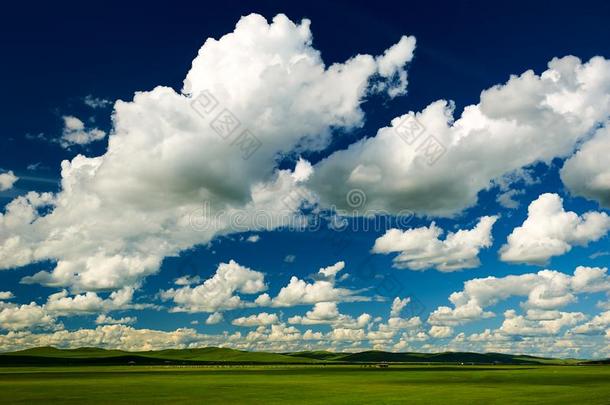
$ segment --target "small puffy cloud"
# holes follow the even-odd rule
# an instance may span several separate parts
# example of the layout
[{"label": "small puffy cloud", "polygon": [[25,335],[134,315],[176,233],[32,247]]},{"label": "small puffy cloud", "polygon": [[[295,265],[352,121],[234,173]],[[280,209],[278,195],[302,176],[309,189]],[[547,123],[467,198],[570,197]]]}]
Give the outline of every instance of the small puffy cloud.
[{"label": "small puffy cloud", "polygon": [[258,242],[260,240],[260,236],[258,235],[250,235],[246,240],[247,242],[254,243]]},{"label": "small puffy cloud", "polygon": [[14,294],[12,292],[8,291],[0,291],[0,300],[8,300],[14,298]]},{"label": "small puffy cloud", "polygon": [[186,285],[180,288],[162,291],[160,295],[163,300],[172,300],[176,306],[171,310],[175,312],[215,312],[221,310],[233,309],[245,306],[249,303],[243,302],[237,293],[252,294],[266,290],[263,273],[252,270],[232,260],[228,263],[221,263],[213,276],[197,286]]},{"label": "small puffy cloud", "polygon": [[376,58],[380,76],[386,78],[396,78],[392,81],[380,83],[380,88],[387,90],[389,96],[393,98],[406,92],[407,84],[407,73],[404,69],[404,65],[413,58],[413,54],[415,49],[416,41],[414,37],[403,36],[399,42],[385,51],[383,55]]},{"label": "small puffy cloud", "polygon": [[448,326],[443,326],[433,325],[428,332],[429,335],[434,338],[438,338],[440,339],[450,337],[453,333],[453,328]]},{"label": "small puffy cloud", "polygon": [[62,135],[59,141],[60,145],[64,148],[68,148],[74,145],[85,145],[102,139],[106,136],[105,132],[97,128],[86,129],[84,123],[76,117],[72,116],[63,116],[64,126]]},{"label": "small puffy cloud", "polygon": [[322,268],[316,274],[321,278],[310,283],[295,276],[292,276],[287,286],[282,287],[276,297],[272,299],[267,295],[259,296],[256,302],[260,305],[270,305],[276,307],[286,307],[305,304],[313,304],[321,302],[330,302],[353,301],[367,300],[367,298],[356,295],[357,291],[341,288],[335,286],[335,275],[345,267],[344,262],[339,262],[331,266]]},{"label": "small puffy cloud", "polygon": [[550,319],[530,319],[526,316],[519,315],[513,310],[509,310],[504,313],[505,319],[498,331],[506,335],[528,336],[551,335],[557,335],[563,329],[569,326],[572,326],[586,319],[585,314],[578,312],[557,312],[556,316]]},{"label": "small puffy cloud", "polygon": [[396,297],[393,302],[391,308],[390,316],[393,317],[398,317],[402,311],[407,305],[410,301],[410,297],[407,297],[403,299]]},{"label": "small puffy cloud", "polygon": [[408,319],[402,318],[399,316],[391,316],[387,319],[387,323],[379,323],[377,326],[377,330],[371,330],[368,335],[369,338],[378,342],[384,341],[388,341],[394,338],[397,333],[406,330],[409,337],[412,337],[420,332],[423,332],[422,327],[422,322],[420,318],[416,316]]},{"label": "small puffy cloud", "polygon": [[610,278],[607,274],[607,268],[594,267],[578,266],[575,270],[571,282],[571,289],[577,293],[590,293],[610,291]]},{"label": "small puffy cloud", "polygon": [[327,278],[334,278],[337,273],[345,268],[345,262],[343,261],[339,261],[333,265],[323,268],[319,269],[319,273]]},{"label": "small puffy cloud", "polygon": [[130,308],[134,292],[133,288],[126,288],[113,292],[106,299],[102,299],[96,292],[89,292],[71,297],[66,290],[53,294],[49,296],[45,305],[45,309],[51,314],[64,316],[78,314],[82,314],[106,312]]},{"label": "small puffy cloud", "polygon": [[11,331],[37,329],[37,328],[46,329],[54,329],[58,327],[55,318],[46,311],[44,307],[38,305],[34,302],[27,304],[19,305],[0,302],[0,329]]},{"label": "small puffy cloud", "polygon": [[508,237],[507,242],[500,250],[500,257],[502,261],[517,263],[524,263],[544,265],[551,257],[561,255],[571,250],[573,245],[584,246],[605,236],[610,228],[610,218],[605,212],[588,212],[580,216],[574,212],[564,210],[563,201],[557,194],[551,193],[541,194],[528,208],[528,217],[520,227],[515,228]]},{"label": "small puffy cloud", "polygon": [[319,302],[314,305],[314,308],[306,313],[305,318],[299,317],[294,317],[289,320],[290,323],[307,323],[307,321],[314,323],[318,322],[322,323],[336,320],[341,314],[339,312],[336,303],[332,302]]},{"label": "small puffy cloud", "polygon": [[36,171],[36,170],[44,168],[46,166],[42,166],[42,162],[37,162],[29,164],[28,164],[26,168],[30,171]]},{"label": "small puffy cloud", "polygon": [[527,309],[531,320],[539,320],[551,315],[556,310],[576,301],[577,294],[597,292],[610,292],[610,278],[607,274],[607,268],[593,268],[580,266],[575,269],[573,276],[550,270],[543,270],[536,273],[528,273],[520,275],[510,275],[503,277],[489,277],[469,280],[464,283],[464,287],[462,291],[452,293],[449,298],[455,307],[440,306],[429,314],[428,323],[432,325],[447,326],[453,326],[495,316],[488,308],[511,297],[526,297],[525,301],[521,303],[522,308]]},{"label": "small puffy cloud", "polygon": [[343,314],[340,313],[335,302],[320,302],[315,304],[312,310],[306,312],[304,316],[297,315],[288,319],[288,323],[293,324],[307,325],[328,324],[334,328],[359,329],[366,327],[372,320],[372,316],[370,314],[364,313],[355,318],[349,315]]},{"label": "small puffy cloud", "polygon": [[[113,318],[106,316],[107,312],[130,309],[140,309],[152,307],[148,304],[132,304],[134,289],[127,287],[120,290],[112,292],[105,298],[100,297],[97,293],[89,292],[72,296],[65,290],[50,295],[45,304],[39,305],[34,302],[26,305],[21,305],[0,301],[0,328],[11,330],[18,330],[32,328],[52,329],[62,327],[56,320],[59,317],[75,316],[93,314],[100,314],[98,321],[106,323],[113,323]],[[128,317],[116,321],[122,323],[129,323],[132,318]]]},{"label": "small puffy cloud", "polygon": [[364,330],[360,329],[339,328],[335,328],[326,336],[328,340],[335,342],[346,341],[351,341],[355,342],[360,341],[366,339],[366,334]]},{"label": "small puffy cloud", "polygon": [[19,179],[18,177],[14,175],[13,171],[9,171],[4,173],[0,173],[0,192],[8,190],[12,188],[15,182]]},{"label": "small puffy cloud", "polygon": [[182,348],[188,347],[188,345],[194,343],[200,346],[210,343],[218,345],[223,341],[219,339],[207,339],[207,335],[199,335],[192,329],[183,328],[172,331],[163,331],[147,329],[137,329],[131,326],[119,324],[112,325],[100,325],[94,329],[80,329],[75,331],[59,330],[51,333],[35,334],[28,332],[23,332],[6,335],[0,335],[0,346],[13,350],[29,347],[51,346],[67,348],[90,347],[100,347],[110,349],[119,349],[131,351],[141,351]]},{"label": "small puffy cloud", "polygon": [[287,263],[292,263],[296,260],[296,256],[291,254],[284,256],[284,262]]},{"label": "small puffy cloud", "polygon": [[190,276],[186,275],[178,278],[174,280],[174,284],[175,284],[179,286],[184,286],[188,285],[197,284],[201,282],[201,280],[200,276],[194,275],[196,276]]},{"label": "small puffy cloud", "polygon": [[112,325],[121,324],[125,325],[130,324],[137,322],[137,317],[123,317],[116,319],[109,316],[105,314],[101,314],[96,318],[95,323],[98,325]]},{"label": "small puffy cloud", "polygon": [[208,325],[212,325],[217,324],[223,321],[224,318],[222,313],[220,312],[214,312],[208,316],[205,322]]},{"label": "small puffy cloud", "polygon": [[439,239],[444,231],[433,223],[428,227],[424,227],[402,231],[395,229],[391,229],[375,241],[372,252],[377,253],[384,253],[401,252],[394,260],[394,266],[398,268],[407,268],[413,270],[424,270],[432,267],[444,272],[449,272],[467,268],[473,268],[481,265],[478,256],[481,249],[490,247],[492,243],[491,230],[498,217],[494,216],[486,216],[481,218],[476,226],[470,230],[460,230],[454,233],[450,231],[444,240]]},{"label": "small puffy cloud", "polygon": [[83,102],[88,106],[95,109],[100,108],[104,108],[112,104],[112,101],[101,98],[95,97],[91,95],[88,95],[84,97]]},{"label": "small puffy cloud", "polygon": [[496,199],[499,204],[503,207],[509,209],[515,209],[519,207],[520,203],[514,197],[524,194],[524,190],[509,189],[509,190],[503,192],[498,195]]},{"label": "small puffy cloud", "polygon": [[262,312],[262,313],[250,315],[251,316],[240,317],[233,320],[232,324],[236,326],[252,327],[257,326],[263,326],[280,323],[277,314],[273,314]]},{"label": "small puffy cloud", "polygon": [[574,334],[595,335],[602,335],[608,333],[610,330],[610,310],[597,315],[587,322],[583,324],[577,326],[571,329],[570,333]]},{"label": "small puffy cloud", "polygon": [[272,304],[272,300],[269,294],[265,293],[260,295],[255,299],[255,304],[258,306],[271,306]]}]

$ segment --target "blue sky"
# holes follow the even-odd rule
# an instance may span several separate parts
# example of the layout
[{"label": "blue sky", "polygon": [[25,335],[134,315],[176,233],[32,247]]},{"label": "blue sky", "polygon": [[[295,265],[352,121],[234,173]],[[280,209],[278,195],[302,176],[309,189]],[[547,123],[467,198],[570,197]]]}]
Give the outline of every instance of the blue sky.
[{"label": "blue sky", "polygon": [[[300,349],[427,351],[465,350],[608,358],[610,333],[609,221],[610,177],[605,160],[610,150],[610,52],[607,4],[598,1],[569,6],[470,3],[461,4],[310,2],[306,5],[226,3],[221,4],[147,5],[40,5],[35,12],[13,5],[2,20],[2,86],[7,96],[3,107],[0,176],[0,349],[11,350],[38,345],[119,347],[131,350],[223,344],[242,349],[283,351]],[[294,229],[304,220],[308,229]]]}]

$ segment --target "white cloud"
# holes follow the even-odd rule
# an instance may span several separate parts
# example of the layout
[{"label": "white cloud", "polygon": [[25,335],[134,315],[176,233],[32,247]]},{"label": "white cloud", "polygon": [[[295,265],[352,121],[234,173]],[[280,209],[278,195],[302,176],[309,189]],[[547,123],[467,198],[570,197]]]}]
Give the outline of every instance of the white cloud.
[{"label": "white cloud", "polygon": [[199,335],[192,329],[183,328],[168,332],[146,329],[136,329],[130,326],[118,324],[119,325],[101,325],[94,329],[81,329],[74,331],[62,330],[46,334],[35,334],[28,332],[10,333],[6,335],[0,335],[0,346],[9,350],[16,350],[27,347],[49,346],[74,348],[83,347],[99,347],[111,349],[120,349],[133,351],[142,350],[156,350],[174,348],[183,348],[194,342],[200,343],[206,341],[206,335]]},{"label": "white cloud", "polygon": [[201,279],[198,275],[192,276],[185,275],[187,276],[182,276],[174,280],[174,284],[178,285],[179,286],[184,286],[188,285],[197,284],[201,282]]},{"label": "white cloud", "polygon": [[51,314],[64,316],[68,315],[107,312],[122,309],[130,309],[134,291],[133,288],[127,287],[111,293],[108,298],[103,299],[94,292],[89,292],[71,297],[66,290],[53,294],[49,296],[45,305],[45,309]]},{"label": "white cloud", "polygon": [[[89,292],[72,296],[65,290],[50,295],[44,304],[40,305],[34,302],[27,304],[8,303],[0,300],[0,329],[14,330],[31,329],[35,328],[52,329],[63,328],[61,324],[57,322],[57,318],[93,314],[100,314],[96,323],[129,323],[136,318],[127,317],[116,320],[106,315],[108,312],[131,309],[136,310],[154,307],[150,304],[132,304],[134,289],[129,287],[108,294],[107,298],[103,298],[94,292]],[[12,294],[8,293],[4,299],[12,298]]]},{"label": "white cloud", "polygon": [[597,130],[592,138],[584,143],[580,148],[578,152],[566,161],[560,173],[563,182],[572,194],[598,201],[604,208],[610,208],[610,168],[605,162],[607,157],[610,153],[610,128],[607,121],[604,127]]},{"label": "white cloud", "polygon": [[391,308],[390,316],[393,317],[398,317],[402,311],[407,305],[410,301],[410,297],[407,297],[403,299],[396,297],[393,302]]},{"label": "white cloud", "polygon": [[528,336],[549,335],[557,335],[563,328],[574,325],[586,319],[585,314],[578,312],[558,312],[556,318],[550,319],[530,319],[526,316],[519,315],[513,310],[509,310],[504,313],[505,319],[502,325],[499,329],[500,332],[506,335]]},{"label": "white cloud", "polygon": [[332,341],[361,341],[366,339],[366,333],[361,329],[337,328],[328,333],[327,338]]},{"label": "white cloud", "polygon": [[598,240],[604,236],[610,228],[610,219],[605,212],[588,212],[580,216],[574,212],[564,210],[562,200],[557,194],[547,193],[541,195],[531,203],[528,209],[528,217],[520,227],[515,228],[508,237],[507,244],[503,245],[500,251],[500,258],[504,261],[517,263],[544,264],[553,256],[557,256],[570,251],[573,245],[586,246],[589,242]]},{"label": "white cloud", "polygon": [[574,334],[594,335],[603,334],[607,334],[610,330],[610,311],[606,311],[599,314],[594,317],[589,321],[581,325],[574,327],[570,332]]},{"label": "white cloud", "polygon": [[205,322],[208,325],[218,324],[218,323],[222,322],[224,318],[222,313],[220,312],[214,312],[208,316]]},{"label": "white cloud", "polygon": [[[404,330],[398,341],[394,346],[394,350],[405,349],[409,342],[417,340],[421,341],[427,339],[428,335],[423,331],[421,319],[416,316],[409,319],[401,318],[400,314],[405,307],[409,304],[410,298],[401,299],[397,296],[392,303],[391,307],[390,316],[385,323],[379,322],[376,329],[370,328],[367,334],[367,338],[372,342],[374,347],[380,350],[386,349],[390,346],[397,334]],[[375,322],[381,321],[381,319],[376,319]]]},{"label": "white cloud", "polygon": [[[392,120],[391,126],[379,130],[375,136],[365,138],[351,145],[345,150],[336,151],[326,159],[315,165],[309,186],[319,194],[323,206],[333,206],[351,213],[354,209],[346,200],[349,191],[355,189],[363,190],[367,198],[358,211],[377,210],[395,213],[410,209],[418,214],[452,216],[476,204],[479,191],[490,188],[496,181],[536,162],[551,162],[554,157],[570,156],[578,142],[582,140],[601,122],[605,121],[610,111],[610,61],[596,56],[584,64],[575,56],[550,60],[547,70],[539,76],[530,70],[518,76],[511,76],[506,84],[495,86],[482,92],[480,104],[467,106],[459,119],[454,121],[452,104],[444,100],[432,103],[421,112],[405,114]],[[408,127],[415,116],[425,131],[418,137],[409,135]],[[437,140],[444,148],[444,154],[433,162],[436,155],[426,155]],[[411,132],[417,136],[421,131]]]},{"label": "white cloud", "polygon": [[12,331],[19,330],[30,330],[39,328],[46,329],[54,329],[59,327],[55,318],[46,311],[45,308],[38,305],[34,302],[27,304],[19,305],[0,301],[0,329]]},{"label": "white cloud", "polygon": [[264,274],[240,265],[232,260],[228,263],[220,263],[214,275],[200,284],[195,286],[187,285],[180,288],[165,290],[160,293],[161,298],[165,300],[172,300],[176,305],[171,311],[178,312],[213,312],[254,305],[243,301],[237,293],[250,294],[261,292],[267,289],[264,280]]},{"label": "white cloud", "polygon": [[8,190],[12,188],[15,182],[19,179],[18,177],[14,175],[13,171],[9,171],[4,173],[0,173],[0,192]]},{"label": "white cloud", "polygon": [[95,109],[100,108],[104,108],[112,104],[112,101],[101,98],[95,97],[91,95],[88,95],[84,97],[83,102],[88,106]]},{"label": "white cloud", "polygon": [[380,87],[387,90],[389,96],[394,97],[405,93],[407,86],[407,73],[403,68],[405,61],[410,61],[413,57],[416,42],[414,37],[409,37],[403,36],[399,42],[385,51],[383,56],[376,58],[380,75],[385,78],[389,78],[396,77],[396,80],[392,82],[382,82]]},{"label": "white cloud", "polygon": [[448,326],[443,326],[433,325],[428,332],[431,337],[440,339],[450,337],[453,333],[453,328]]},{"label": "white cloud", "polygon": [[524,194],[524,190],[520,190],[510,189],[498,195],[497,198],[498,203],[505,208],[510,209],[514,209],[518,208],[520,204],[519,201],[515,200],[516,196]]},{"label": "white cloud", "polygon": [[607,268],[593,268],[580,266],[575,269],[573,276],[550,270],[542,270],[537,273],[528,273],[520,275],[510,275],[503,277],[489,277],[469,280],[464,283],[464,287],[462,291],[452,293],[449,298],[454,307],[441,306],[431,312],[427,322],[432,325],[447,326],[453,326],[495,316],[493,312],[486,310],[498,303],[511,297],[528,297],[521,305],[524,309],[537,310],[529,312],[531,318],[542,318],[534,315],[543,313],[548,316],[550,311],[558,309],[576,301],[576,295],[584,293],[610,291],[610,278],[607,274]]},{"label": "white cloud", "polygon": [[[360,54],[342,63],[326,66],[314,47],[308,19],[296,24],[283,15],[277,15],[270,24],[260,15],[253,14],[240,19],[233,32],[218,39],[208,39],[199,51],[185,79],[182,93],[161,85],[149,91],[137,92],[132,101],[117,101],[114,106],[113,123],[106,153],[97,157],[78,156],[62,163],[62,189],[56,196],[50,213],[37,213],[18,229],[0,228],[0,268],[9,268],[46,260],[56,261],[55,268],[25,280],[51,286],[74,287],[84,290],[105,290],[138,285],[143,278],[156,272],[164,258],[199,244],[205,244],[216,236],[238,231],[273,229],[294,219],[291,215],[299,206],[287,207],[282,197],[299,191],[308,172],[306,163],[302,161],[295,172],[277,169],[277,156],[283,153],[322,149],[328,144],[334,129],[349,129],[363,125],[362,103],[369,94],[380,91],[402,92],[405,66],[410,61],[414,39],[404,38],[381,58]],[[225,139],[214,130],[211,119],[225,108],[242,123],[231,139]],[[234,142],[246,127],[262,144],[253,155],[244,156],[243,144]],[[210,95],[219,102],[213,116],[206,116],[200,96]],[[79,122],[70,118],[66,123],[70,134],[86,131]],[[257,222],[256,213],[269,214],[264,223]],[[228,220],[238,214],[240,223]]]},{"label": "white cloud", "polygon": [[262,312],[262,313],[250,315],[250,316],[236,318],[232,322],[233,325],[247,327],[262,326],[280,323],[277,314],[273,314]]},{"label": "white cloud", "polygon": [[[525,316],[517,315],[515,311],[507,311],[502,327],[494,331],[488,330],[468,336],[459,332],[454,339],[440,347],[430,343],[430,337],[445,338],[453,334],[453,328],[445,325],[432,325],[427,333],[417,317],[411,319],[389,318],[387,323],[381,323],[375,328],[377,320],[373,321],[365,313],[347,324],[336,320],[346,315],[338,314],[333,323],[333,306],[317,305],[309,313],[311,319],[320,318],[331,328],[325,333],[308,329],[304,332],[295,326],[277,322],[272,315],[244,317],[244,323],[252,325],[253,329],[246,334],[225,331],[212,335],[197,333],[194,329],[182,328],[172,331],[140,329],[117,323],[129,319],[116,320],[109,317],[99,317],[99,322],[105,323],[94,329],[62,330],[61,326],[54,323],[23,327],[10,330],[4,335],[0,334],[0,346],[5,350],[15,350],[38,346],[75,347],[92,346],[128,350],[155,350],[171,348],[192,348],[208,346],[232,347],[237,349],[280,352],[306,350],[328,350],[341,352],[367,349],[429,351],[455,350],[507,352],[543,355],[566,353],[582,348],[591,353],[603,353],[603,329],[607,323],[607,315],[603,313],[589,321],[591,325],[576,334],[577,325],[564,337],[557,335],[562,330],[585,320],[583,314],[554,311],[528,310]],[[32,328],[41,328],[55,331],[33,333]]]},{"label": "white cloud", "polygon": [[345,268],[345,262],[343,261],[339,261],[333,265],[323,268],[321,268],[318,273],[328,278],[334,278],[337,273]]},{"label": "white cloud", "polygon": [[377,253],[401,252],[394,260],[394,266],[398,268],[407,268],[413,270],[423,270],[433,267],[441,271],[447,272],[470,268],[478,267],[480,263],[478,256],[480,249],[490,247],[492,243],[491,230],[498,217],[494,216],[486,216],[481,218],[476,226],[470,230],[460,230],[454,233],[450,232],[444,240],[439,239],[444,231],[433,223],[429,226],[401,231],[397,229],[391,229],[376,240],[372,252]]},{"label": "white cloud", "polygon": [[297,315],[288,319],[288,323],[292,324],[311,325],[327,324],[332,325],[333,328],[354,329],[360,329],[366,327],[372,320],[372,316],[367,313],[363,313],[355,318],[349,315],[343,314],[340,313],[335,302],[319,302],[314,305],[312,310],[306,312],[304,316]]},{"label": "white cloud", "polygon": [[95,323],[98,325],[106,325],[111,324],[109,325],[124,324],[122,325],[128,324],[132,324],[138,321],[136,317],[123,317],[116,319],[104,314],[101,314],[96,318]]},{"label": "white cloud", "polygon": [[319,302],[315,304],[313,309],[305,314],[305,317],[297,316],[293,317],[289,319],[289,323],[309,324],[322,323],[329,323],[337,320],[341,315],[339,311],[335,302]]},{"label": "white cloud", "polygon": [[258,242],[260,240],[260,236],[258,235],[250,235],[246,240],[247,242],[254,243]]},{"label": "white cloud", "polygon": [[8,291],[0,291],[0,300],[8,300],[14,298],[14,294],[12,292]]},{"label": "white cloud", "polygon": [[270,305],[274,307],[286,307],[305,304],[313,304],[321,302],[330,302],[353,301],[367,300],[367,298],[356,295],[357,291],[341,288],[335,286],[335,275],[345,267],[344,262],[338,262],[335,265],[320,269],[317,275],[322,277],[311,283],[300,279],[293,275],[287,285],[280,290],[276,297],[272,299],[266,293],[257,299],[257,303],[262,306]]},{"label": "white cloud", "polygon": [[97,128],[86,129],[84,123],[76,117],[72,116],[63,116],[64,126],[62,135],[59,141],[60,145],[64,148],[68,148],[74,145],[85,145],[105,138],[106,134],[105,132]]}]

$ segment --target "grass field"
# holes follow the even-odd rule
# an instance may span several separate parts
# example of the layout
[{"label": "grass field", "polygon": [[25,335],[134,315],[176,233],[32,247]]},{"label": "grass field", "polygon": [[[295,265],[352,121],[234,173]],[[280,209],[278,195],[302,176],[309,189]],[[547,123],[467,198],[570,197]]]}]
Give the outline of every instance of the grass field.
[{"label": "grass field", "polygon": [[610,366],[391,366],[387,369],[346,366],[286,366],[176,367],[172,366],[64,367],[46,367],[38,368],[12,367],[0,368],[0,403],[89,403],[298,403],[321,404],[367,403],[400,403],[537,404],[541,403],[556,404],[610,404]]}]

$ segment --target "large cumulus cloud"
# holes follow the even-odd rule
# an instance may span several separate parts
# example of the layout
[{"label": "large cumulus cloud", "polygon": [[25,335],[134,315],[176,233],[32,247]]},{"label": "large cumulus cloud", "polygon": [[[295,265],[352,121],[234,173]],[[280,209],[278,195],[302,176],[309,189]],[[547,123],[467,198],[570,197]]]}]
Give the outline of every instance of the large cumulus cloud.
[{"label": "large cumulus cloud", "polygon": [[566,161],[561,171],[561,177],[563,182],[573,194],[598,201],[604,208],[610,208],[610,167],[607,161],[610,151],[610,128],[606,125],[595,132],[594,136],[589,140],[583,144],[577,153]]},{"label": "large cumulus cloud", "polygon": [[[482,92],[479,104],[467,106],[459,118],[455,121],[453,103],[443,100],[436,101],[420,112],[410,112],[393,120],[390,126],[380,129],[374,137],[364,139],[332,155],[316,165],[310,184],[320,195],[321,202],[348,211],[354,211],[345,197],[352,189],[361,190],[368,198],[358,209],[397,212],[408,209],[424,215],[451,216],[477,203],[477,193],[509,177],[514,178],[522,167],[539,162],[550,162],[553,158],[570,156],[579,141],[584,139],[610,114],[610,61],[600,57],[595,57],[584,63],[576,57],[569,56],[551,60],[546,71],[539,75],[530,70],[518,76],[513,76],[504,84],[492,87]],[[598,175],[596,190],[603,184],[603,177]]]},{"label": "large cumulus cloud", "polygon": [[[240,19],[233,32],[218,39],[208,39],[199,51],[185,80],[182,92],[162,86],[136,94],[132,101],[117,101],[114,106],[113,123],[106,154],[96,157],[78,156],[62,163],[61,192],[51,196],[34,193],[11,203],[0,219],[0,268],[9,268],[45,260],[55,263],[52,268],[27,278],[25,282],[87,290],[117,289],[127,285],[137,285],[144,277],[157,271],[163,258],[195,245],[208,242],[214,236],[236,230],[226,219],[210,221],[210,217],[239,211],[241,229],[271,228],[284,224],[287,209],[279,197],[299,189],[300,173],[277,170],[277,156],[292,151],[321,149],[327,144],[334,128],[348,129],[362,124],[363,114],[360,105],[368,93],[382,91],[394,96],[404,92],[406,84],[405,64],[412,58],[415,41],[413,37],[404,37],[381,56],[358,55],[345,62],[325,66],[319,52],[314,48],[308,19],[296,24],[283,15],[277,15],[270,24],[263,17],[254,14]],[[241,124],[234,134],[214,130],[214,116],[226,110]],[[246,156],[236,137],[247,128],[260,144],[256,153]],[[201,96],[210,101],[210,94],[218,108],[207,118]],[[206,226],[192,226],[192,214],[199,211],[205,200],[205,209],[201,213]],[[264,211],[271,217],[265,224],[254,223],[255,212]]]}]

